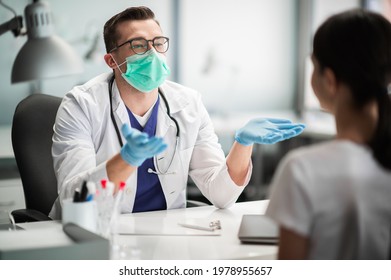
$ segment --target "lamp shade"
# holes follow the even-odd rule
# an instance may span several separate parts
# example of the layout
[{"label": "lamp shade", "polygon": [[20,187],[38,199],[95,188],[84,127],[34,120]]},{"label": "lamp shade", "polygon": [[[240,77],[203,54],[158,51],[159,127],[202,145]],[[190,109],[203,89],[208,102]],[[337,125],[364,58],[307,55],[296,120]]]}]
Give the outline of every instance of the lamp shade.
[{"label": "lamp shade", "polygon": [[39,80],[57,77],[79,73],[83,71],[83,63],[81,59],[72,48],[72,47],[59,37],[53,34],[53,27],[50,10],[48,4],[44,2],[38,1],[27,6],[25,10],[25,17],[27,29],[28,40],[19,52],[14,62],[12,71],[11,82],[14,83],[32,80]]},{"label": "lamp shade", "polygon": [[32,80],[38,80],[47,78],[51,78],[80,73],[83,69],[82,63],[81,59],[77,56],[72,48],[56,35],[53,35],[49,37],[38,39],[28,40],[19,52],[14,62],[12,72],[11,82],[14,83]]}]

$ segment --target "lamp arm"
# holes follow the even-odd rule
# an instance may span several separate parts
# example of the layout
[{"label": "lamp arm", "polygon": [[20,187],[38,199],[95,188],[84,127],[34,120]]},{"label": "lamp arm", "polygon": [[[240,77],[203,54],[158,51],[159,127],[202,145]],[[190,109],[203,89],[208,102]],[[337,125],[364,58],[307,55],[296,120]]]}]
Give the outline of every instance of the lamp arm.
[{"label": "lamp arm", "polygon": [[23,23],[23,19],[22,16],[15,16],[15,17],[8,21],[0,25],[0,36],[6,32],[8,31],[12,31],[15,37],[16,37],[22,34]]}]

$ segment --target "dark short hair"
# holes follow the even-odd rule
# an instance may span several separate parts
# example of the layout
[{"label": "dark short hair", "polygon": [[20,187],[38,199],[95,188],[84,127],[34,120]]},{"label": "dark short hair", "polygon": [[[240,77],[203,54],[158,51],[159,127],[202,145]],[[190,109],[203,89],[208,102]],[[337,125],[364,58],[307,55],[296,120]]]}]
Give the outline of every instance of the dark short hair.
[{"label": "dark short hair", "polygon": [[105,23],[103,33],[106,51],[107,53],[117,46],[117,42],[118,38],[117,29],[118,24],[125,21],[140,20],[144,20],[153,19],[159,26],[159,22],[155,18],[155,14],[149,8],[144,6],[138,7],[132,7],[128,8],[112,17]]}]

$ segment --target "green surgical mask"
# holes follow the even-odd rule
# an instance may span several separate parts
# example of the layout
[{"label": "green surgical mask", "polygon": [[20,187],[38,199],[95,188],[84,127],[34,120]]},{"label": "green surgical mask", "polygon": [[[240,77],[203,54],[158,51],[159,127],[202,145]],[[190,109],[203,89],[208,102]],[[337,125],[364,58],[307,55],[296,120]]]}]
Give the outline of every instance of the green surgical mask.
[{"label": "green surgical mask", "polygon": [[[144,54],[140,55],[134,55],[127,57],[125,62],[124,62],[119,65],[116,63],[118,68],[122,74],[122,77],[132,86],[138,90],[145,93],[149,92],[158,87],[164,82],[166,78],[170,73],[169,67],[167,66],[165,56],[158,54],[155,50],[151,49]],[[127,69],[125,74],[120,70],[119,66],[123,65],[125,63],[127,64]]]}]

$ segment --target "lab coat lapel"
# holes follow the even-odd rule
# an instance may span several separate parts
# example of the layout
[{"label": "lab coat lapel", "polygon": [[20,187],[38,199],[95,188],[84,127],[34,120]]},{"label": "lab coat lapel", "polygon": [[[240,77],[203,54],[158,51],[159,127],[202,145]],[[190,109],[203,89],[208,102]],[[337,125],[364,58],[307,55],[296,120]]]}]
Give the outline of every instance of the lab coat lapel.
[{"label": "lab coat lapel", "polygon": [[154,134],[158,137],[162,137],[167,145],[167,149],[155,157],[158,162],[159,166],[162,171],[165,171],[168,166],[175,148],[176,140],[176,129],[175,125],[172,121],[167,114],[166,109],[164,102],[161,101],[159,105],[158,117],[157,121],[156,134]]},{"label": "lab coat lapel", "polygon": [[[169,166],[171,167],[167,172],[175,172],[175,174],[162,175],[158,175],[166,200],[167,208],[171,208],[178,198],[178,192],[182,191],[183,183],[183,171],[181,170],[179,147],[176,147],[176,135],[177,129],[173,120],[168,115],[165,103],[161,97],[158,115],[158,120],[156,132],[156,136],[163,137],[168,147],[164,152],[156,156],[159,165],[160,171],[165,172]],[[167,102],[170,108],[171,116],[175,118],[178,122],[179,126],[181,125],[180,115],[180,111],[186,107],[188,103],[180,94],[171,92],[168,88],[161,88],[161,89],[167,100]],[[170,166],[171,159],[173,159],[173,161]]]},{"label": "lab coat lapel", "polygon": [[[117,86],[115,81],[114,81],[112,93],[112,99],[113,97],[112,104],[113,108],[112,109],[114,113],[115,119],[119,130],[121,130],[122,125],[125,123],[129,123],[129,117],[124,103],[120,96]],[[126,138],[122,137],[122,140],[125,144],[125,139]]]}]

